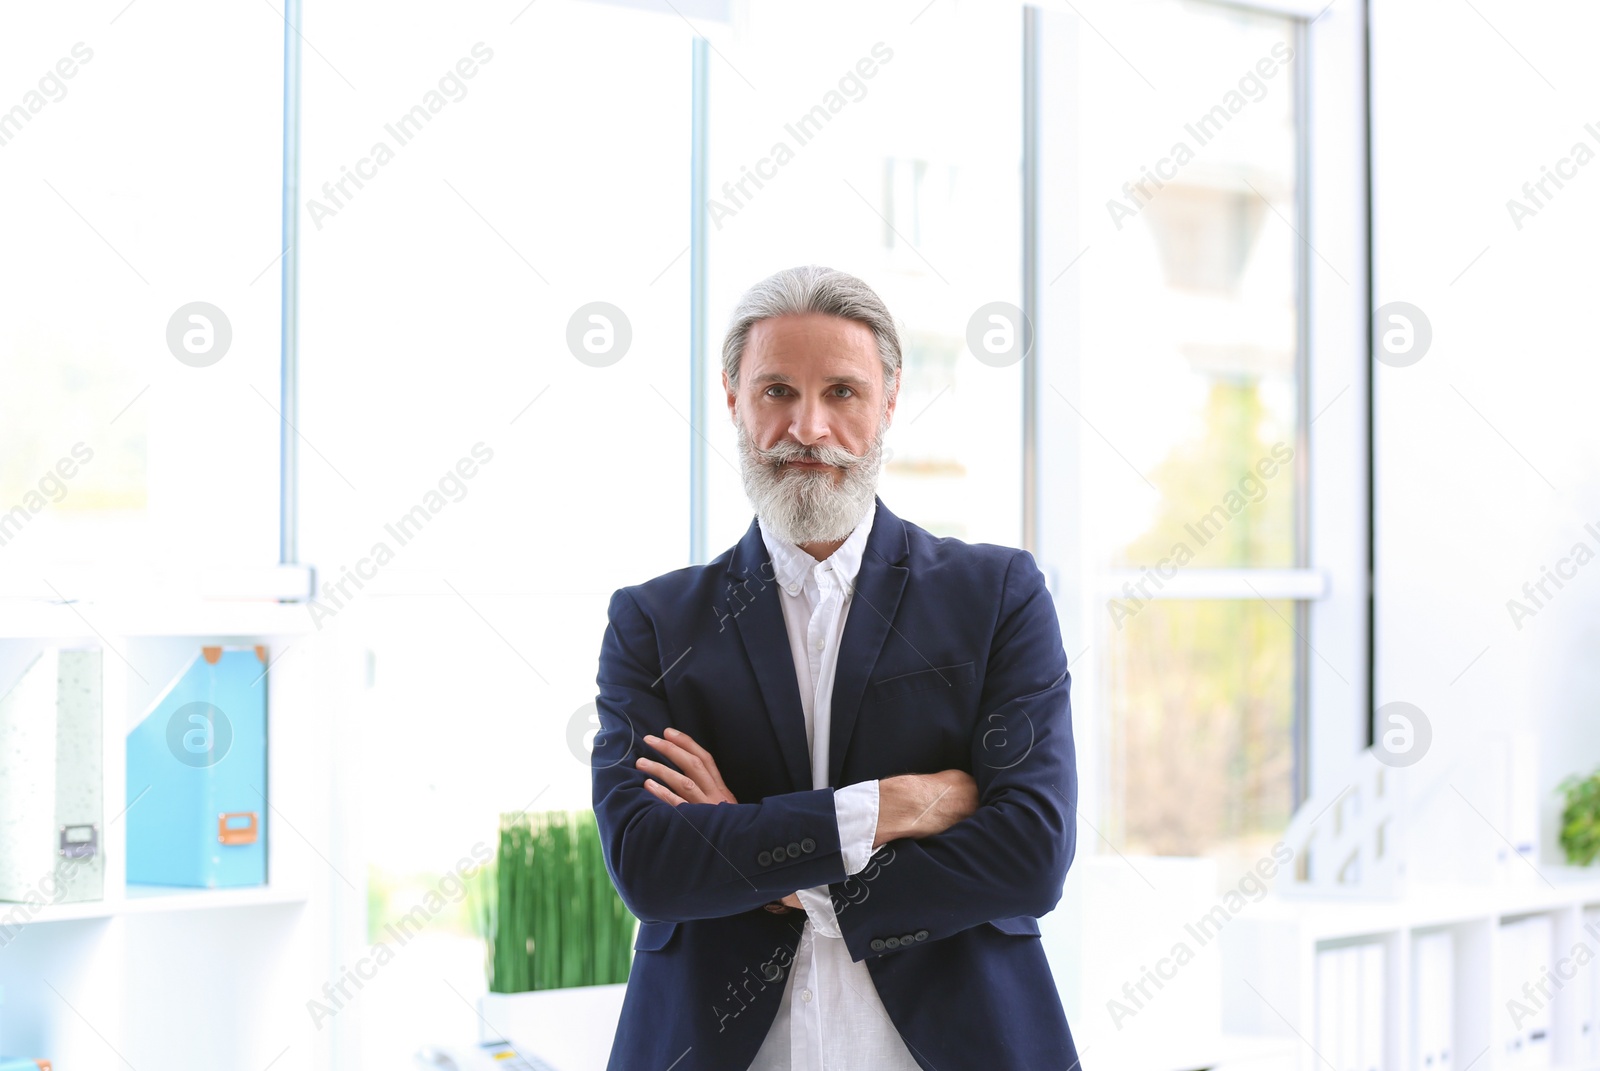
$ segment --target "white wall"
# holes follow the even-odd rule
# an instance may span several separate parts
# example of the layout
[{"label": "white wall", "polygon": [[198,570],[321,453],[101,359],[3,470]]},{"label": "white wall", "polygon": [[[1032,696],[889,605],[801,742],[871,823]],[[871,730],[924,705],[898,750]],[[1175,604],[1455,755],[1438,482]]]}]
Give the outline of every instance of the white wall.
[{"label": "white wall", "polygon": [[[1435,776],[1449,759],[1479,745],[1483,733],[1521,727],[1539,735],[1542,861],[1564,862],[1556,840],[1560,805],[1553,788],[1564,776],[1600,763],[1600,559],[1590,562],[1518,629],[1505,604],[1582,541],[1599,554],[1600,533],[1600,440],[1594,413],[1600,385],[1593,310],[1600,282],[1600,74],[1591,47],[1600,36],[1600,8],[1571,0],[1523,6],[1500,0],[1373,0],[1374,306],[1401,299],[1422,308],[1432,323],[1432,348],[1413,366],[1376,366],[1376,703],[1403,699],[1421,706],[1433,724],[1435,749],[1419,781]],[[1583,142],[1593,155],[1540,210],[1515,225],[1506,204]],[[1469,817],[1464,827],[1492,840],[1486,822]],[[1460,805],[1446,779],[1441,803]]]}]

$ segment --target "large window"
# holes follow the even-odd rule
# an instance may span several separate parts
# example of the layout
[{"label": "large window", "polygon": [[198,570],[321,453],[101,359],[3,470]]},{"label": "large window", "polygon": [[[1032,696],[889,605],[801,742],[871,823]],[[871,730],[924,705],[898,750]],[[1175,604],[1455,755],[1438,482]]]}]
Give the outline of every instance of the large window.
[{"label": "large window", "polygon": [[[329,582],[360,573],[308,643],[342,642],[370,651],[370,674],[341,727],[342,871],[365,883],[366,898],[350,897],[340,962],[354,963],[481,843],[493,849],[501,812],[588,807],[591,775],[582,745],[610,594],[688,562],[688,166],[692,30],[674,15],[609,4],[540,0],[487,14],[475,8],[430,8],[425,16],[374,19],[370,8],[319,5],[303,30],[317,51],[304,53],[302,432],[303,550]],[[485,988],[483,950],[463,905],[439,914],[336,1021],[344,1056],[354,1066],[401,1067],[421,1043],[476,1034],[472,999]]]},{"label": "large window", "polygon": [[[969,324],[985,305],[1019,303],[1021,106],[1018,8],[1004,4],[877,8],[836,2],[819,5],[750,4],[748,23],[717,45],[710,67],[709,251],[708,470],[711,557],[739,538],[751,519],[750,506],[739,478],[737,446],[720,381],[720,341],[733,304],[749,285],[783,267],[817,262],[857,274],[877,290],[901,326],[903,357],[900,395],[886,441],[879,495],[895,513],[940,535],[1016,545],[1021,539],[1020,362],[979,360],[968,346]],[[738,186],[747,172],[768,177]],[[952,78],[953,63],[972,75]]]},{"label": "large window", "polygon": [[169,590],[217,567],[269,567],[278,560],[278,492],[283,21],[266,5],[246,19],[230,8],[182,0],[109,12],[51,5],[9,9],[0,43],[0,70],[7,72],[0,109],[0,195],[8,207],[0,275],[0,593],[47,597],[103,594],[161,573]]},{"label": "large window", "polygon": [[1043,174],[1043,195],[1071,197],[1040,274],[1047,305],[1069,290],[1074,304],[1043,337],[1060,352],[1039,387],[1041,420],[1072,427],[1077,510],[1069,524],[1081,567],[1082,622],[1075,703],[1088,742],[1086,811],[1104,820],[1097,828],[1118,851],[1236,858],[1248,865],[1279,835],[1308,788],[1308,608],[1328,586],[1310,558],[1308,434],[1308,269],[1304,19],[1238,7],[1170,0],[1147,5],[1084,4],[1047,36],[1047,63],[1074,65],[1070,76],[1048,75],[1043,110],[1055,166]]},{"label": "large window", "polygon": [[1300,423],[1296,27],[1294,20],[1174,2],[1162,6],[1159,34],[1138,33],[1140,60],[1160,75],[1159,91],[1131,113],[1091,110],[1084,116],[1085,185],[1107,191],[1083,207],[1104,214],[1102,257],[1085,274],[1085,397],[1129,462],[1090,468],[1107,506],[1096,549],[1110,572],[1104,612],[1112,745],[1109,786],[1118,806],[1115,837],[1127,851],[1257,857],[1285,826],[1297,799],[1296,756],[1301,729],[1296,674],[1303,652],[1292,602],[1271,599],[1242,571],[1235,599],[1166,600],[1167,585],[1202,570],[1300,567]]}]

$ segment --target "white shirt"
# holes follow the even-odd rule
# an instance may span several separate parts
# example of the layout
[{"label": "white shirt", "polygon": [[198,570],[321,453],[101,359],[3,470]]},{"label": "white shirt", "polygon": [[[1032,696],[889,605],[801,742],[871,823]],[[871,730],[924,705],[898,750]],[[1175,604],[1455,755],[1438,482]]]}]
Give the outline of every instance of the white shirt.
[{"label": "white shirt", "polygon": [[[852,960],[837,924],[828,885],[797,891],[807,917],[774,1022],[749,1071],[921,1071],[883,1007],[865,962]],[[838,550],[820,562],[795,544],[761,531],[777,580],[806,723],[814,789],[827,788],[831,726],[831,701],[844,624],[875,510],[875,502]],[[854,875],[870,862],[878,815],[878,782],[874,780],[836,789],[834,802],[846,872]]]}]

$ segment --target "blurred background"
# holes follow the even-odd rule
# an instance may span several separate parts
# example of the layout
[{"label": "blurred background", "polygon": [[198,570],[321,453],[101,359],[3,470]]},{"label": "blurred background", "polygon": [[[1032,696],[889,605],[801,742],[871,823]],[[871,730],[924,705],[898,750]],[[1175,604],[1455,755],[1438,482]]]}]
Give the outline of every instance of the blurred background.
[{"label": "blurred background", "polygon": [[[97,2],[5,10],[0,38],[0,363],[0,691],[49,646],[100,649],[105,680],[105,898],[0,913],[0,1052],[72,1067],[413,1068],[419,1049],[487,1041],[485,900],[461,860],[496,853],[505,814],[588,808],[596,660],[612,591],[721,554],[751,523],[718,374],[722,330],[740,293],[780,267],[824,263],[869,281],[901,323],[905,365],[879,493],[891,510],[937,535],[1029,548],[1049,577],[1067,645],[1081,786],[1077,860],[1043,938],[1086,1067],[1600,1068],[1593,971],[1600,947],[1599,803],[1600,461],[1593,306],[1600,193],[1600,77],[1590,55],[1600,11],[1572,0],[1356,0],[782,3],[765,0],[523,0],[455,6]],[[117,862],[125,735],[146,717],[176,639],[266,646],[268,883],[250,892],[141,893]],[[610,1043],[604,1008],[569,1018],[570,1031]]]}]

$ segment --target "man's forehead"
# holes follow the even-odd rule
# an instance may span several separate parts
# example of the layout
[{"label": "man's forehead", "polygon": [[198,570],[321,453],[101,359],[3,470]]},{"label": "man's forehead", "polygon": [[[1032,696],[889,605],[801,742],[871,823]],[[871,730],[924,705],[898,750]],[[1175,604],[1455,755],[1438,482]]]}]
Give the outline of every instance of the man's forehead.
[{"label": "man's forehead", "polygon": [[806,317],[786,316],[759,321],[753,327],[746,355],[754,382],[792,382],[795,377],[865,385],[871,381],[863,373],[863,365],[878,361],[876,339],[865,324],[845,318],[809,313]]}]

